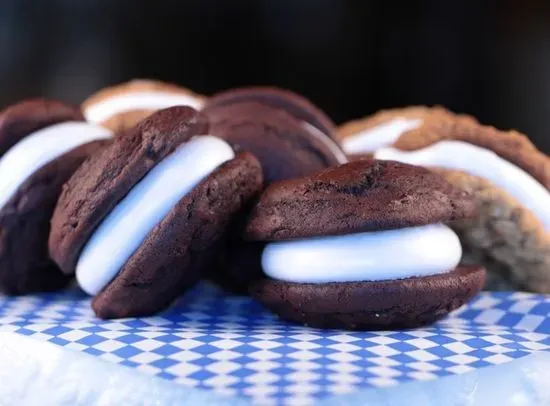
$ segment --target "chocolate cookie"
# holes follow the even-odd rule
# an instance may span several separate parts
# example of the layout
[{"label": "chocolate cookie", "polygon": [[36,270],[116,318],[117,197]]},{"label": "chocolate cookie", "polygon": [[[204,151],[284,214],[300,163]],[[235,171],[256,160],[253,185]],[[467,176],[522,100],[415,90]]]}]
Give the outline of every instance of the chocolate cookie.
[{"label": "chocolate cookie", "polygon": [[203,275],[217,255],[224,232],[233,216],[260,191],[263,182],[260,164],[250,153],[236,154],[226,142],[209,134],[207,120],[190,107],[172,107],[155,113],[113,141],[111,145],[89,159],[66,184],[52,218],[52,228],[49,240],[50,254],[66,274],[75,273],[81,287],[94,297],[92,306],[98,317],[107,318],[150,315],[162,310]]},{"label": "chocolate cookie", "polygon": [[196,109],[202,107],[206,97],[197,94],[187,89],[168,83],[157,81],[140,79],[136,79],[125,83],[103,89],[92,95],[83,103],[82,108],[87,120],[100,124],[115,131],[120,131],[133,126],[157,110],[177,105],[186,105]]},{"label": "chocolate cookie", "polygon": [[351,162],[304,178],[294,179],[278,183],[263,194],[259,203],[254,209],[247,225],[246,233],[249,238],[255,240],[281,240],[330,235],[339,235],[357,232],[374,231],[419,226],[440,222],[447,222],[470,216],[474,213],[475,204],[464,192],[445,181],[441,176],[424,169],[389,161],[368,160]]},{"label": "chocolate cookie", "polygon": [[329,169],[307,177],[275,183],[268,187],[252,211],[246,229],[246,238],[258,241],[270,241],[262,253],[262,267],[267,277],[253,283],[250,288],[251,295],[283,318],[316,327],[356,329],[380,329],[414,327],[434,322],[471,299],[482,287],[486,274],[481,266],[458,266],[462,251],[457,235],[443,223],[473,216],[476,203],[463,191],[454,187],[437,174],[422,168],[389,161],[363,160]]},{"label": "chocolate cookie", "polygon": [[453,224],[464,244],[466,254],[479,249],[489,261],[484,262],[491,274],[486,287],[492,289],[503,287],[546,293],[550,293],[550,193],[550,159],[533,145],[526,136],[515,131],[506,132],[481,124],[471,117],[454,115],[448,111],[444,117],[435,115],[424,121],[421,127],[405,132],[394,140],[392,145],[378,149],[373,156],[379,159],[397,160],[438,170],[448,181],[470,192],[476,199],[479,208],[477,216]]},{"label": "chocolate cookie", "polygon": [[401,329],[412,328],[431,324],[444,317],[452,311],[460,307],[479,292],[483,283],[483,272],[479,266],[472,265],[458,267],[446,273],[423,277],[412,277],[400,280],[384,281],[325,283],[316,284],[310,283],[294,283],[269,279],[259,280],[252,288],[252,295],[283,319],[291,320],[309,326],[323,328],[337,328],[367,330]]},{"label": "chocolate cookie", "polygon": [[328,136],[336,139],[335,132],[335,126],[331,119],[320,109],[304,97],[291,91],[274,87],[245,87],[222,92],[217,94],[209,101],[208,106],[212,107],[232,104],[244,102],[257,102],[271,107],[278,110],[284,110],[297,119],[306,122],[315,127]]},{"label": "chocolate cookie", "polygon": [[71,279],[62,274],[49,257],[47,244],[50,227],[50,219],[63,185],[86,158],[102,146],[111,135],[108,130],[86,123],[79,109],[56,101],[33,99],[10,106],[0,113],[0,291],[9,294],[20,294],[54,290],[64,287]]},{"label": "chocolate cookie", "polygon": [[212,133],[238,148],[252,152],[261,162],[264,173],[265,183],[306,175],[347,161],[344,153],[333,139],[333,125],[328,117],[302,97],[288,91],[271,88],[246,88],[232,90],[215,95],[206,103],[203,111],[209,117]]}]

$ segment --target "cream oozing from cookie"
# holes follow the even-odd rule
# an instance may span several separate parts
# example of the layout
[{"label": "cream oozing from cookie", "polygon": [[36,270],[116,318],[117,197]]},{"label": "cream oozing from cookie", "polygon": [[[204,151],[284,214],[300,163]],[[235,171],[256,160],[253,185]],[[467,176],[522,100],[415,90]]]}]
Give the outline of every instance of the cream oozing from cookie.
[{"label": "cream oozing from cookie", "polygon": [[374,127],[368,128],[355,134],[350,135],[343,140],[342,145],[345,152],[349,154],[359,154],[372,153],[382,147],[393,144],[403,133],[420,127],[423,123],[423,119],[413,119],[402,117],[396,117],[387,122]]},{"label": "cream oozing from cookie", "polygon": [[348,159],[346,155],[337,143],[331,138],[316,127],[307,122],[303,121],[302,125],[309,133],[324,144],[332,153],[340,164],[348,163]]},{"label": "cream oozing from cookie", "polygon": [[451,271],[458,265],[462,254],[462,249],[458,236],[448,227],[442,224],[429,225],[392,230],[357,233],[346,235],[321,237],[291,241],[268,243],[262,254],[262,267],[266,275],[274,279],[298,283],[319,283],[342,282],[377,281],[427,276]]},{"label": "cream oozing from cookie", "polygon": [[101,123],[118,114],[139,110],[158,110],[174,106],[183,105],[198,109],[202,108],[203,100],[188,94],[157,91],[137,91],[133,92],[128,92],[106,98],[90,105],[84,109],[84,115],[89,122]]},{"label": "cream oozing from cookie", "polygon": [[375,154],[376,159],[393,160],[415,165],[430,167],[438,167],[463,171],[472,175],[487,179],[507,192],[524,206],[533,212],[543,224],[546,230],[550,233],[550,192],[530,174],[490,150],[462,141],[448,140],[450,141],[441,141],[419,150],[411,151],[404,151],[391,147],[379,149]]},{"label": "cream oozing from cookie", "polygon": [[235,157],[234,151],[224,140],[208,135],[195,137],[180,146],[172,153],[154,166],[129,192],[103,220],[86,244],[79,257],[76,268],[76,278],[81,288],[90,295],[98,294],[117,274],[150,233],[182,198],[188,194],[204,179],[224,163]]},{"label": "cream oozing from cookie", "polygon": [[29,134],[14,145],[0,159],[0,209],[15,195],[18,189],[34,172],[68,152],[86,143],[111,137],[112,133],[104,128],[91,123],[71,121],[52,125]]}]

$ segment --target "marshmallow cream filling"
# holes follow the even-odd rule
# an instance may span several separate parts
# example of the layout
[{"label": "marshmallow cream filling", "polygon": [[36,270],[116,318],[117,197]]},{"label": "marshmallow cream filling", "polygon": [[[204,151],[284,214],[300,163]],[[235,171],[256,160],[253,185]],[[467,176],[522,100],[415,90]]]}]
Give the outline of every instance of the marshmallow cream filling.
[{"label": "marshmallow cream filling", "polygon": [[428,147],[414,151],[402,151],[391,147],[379,149],[375,154],[375,158],[385,160],[393,160],[415,165],[430,167],[439,167],[463,171],[475,176],[484,178],[506,191],[524,206],[532,211],[543,224],[546,230],[550,232],[550,194],[548,190],[527,172],[502,158],[492,151],[475,145],[460,141],[440,141]]},{"label": "marshmallow cream filling", "polygon": [[313,136],[324,144],[333,154],[336,158],[339,163],[343,164],[348,162],[348,158],[341,148],[337,144],[337,143],[324,133],[316,127],[305,121],[301,123],[305,129]]},{"label": "marshmallow cream filling", "polygon": [[423,119],[410,119],[399,117],[380,125],[349,136],[344,139],[342,143],[343,148],[346,153],[351,154],[371,153],[375,151],[379,148],[393,144],[404,133],[419,127],[423,124]]},{"label": "marshmallow cream filling", "polygon": [[118,114],[136,110],[158,110],[178,105],[182,105],[189,106],[196,109],[201,109],[203,102],[201,100],[189,95],[181,93],[181,94],[156,91],[150,91],[148,92],[131,92],[107,98],[91,105],[85,109],[84,114],[87,120],[96,123],[101,123]]},{"label": "marshmallow cream filling", "polygon": [[429,225],[392,230],[359,233],[347,235],[322,237],[292,241],[268,243],[262,254],[262,268],[270,278],[297,283],[322,283],[337,282],[378,281],[427,276],[452,271],[459,263],[463,251],[458,237],[449,227],[442,224]]},{"label": "marshmallow cream filling", "polygon": [[195,137],[183,144],[151,169],[138,184],[133,187],[130,191],[105,218],[87,242],[81,253],[76,266],[76,278],[81,288],[90,295],[96,295],[115,277],[126,262],[139,247],[156,225],[160,223],[175,205],[204,179],[222,164],[234,158],[235,154],[230,146],[221,139],[208,135]]},{"label": "marshmallow cream filling", "polygon": [[0,209],[14,196],[19,187],[35,172],[47,164],[79,146],[97,140],[108,138],[112,136],[110,131],[97,125],[84,122],[65,122],[49,126],[34,132],[25,137],[8,150],[0,159]]}]

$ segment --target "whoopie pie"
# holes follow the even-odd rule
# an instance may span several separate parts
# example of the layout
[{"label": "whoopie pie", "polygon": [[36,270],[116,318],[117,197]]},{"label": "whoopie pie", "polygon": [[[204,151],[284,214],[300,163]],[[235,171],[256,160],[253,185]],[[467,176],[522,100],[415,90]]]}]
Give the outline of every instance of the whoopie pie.
[{"label": "whoopie pie", "polygon": [[225,230],[230,221],[260,190],[263,182],[260,164],[251,153],[237,153],[222,139],[210,135],[206,118],[189,107],[173,107],[156,112],[134,127],[118,135],[110,145],[87,160],[66,184],[52,218],[52,228],[49,240],[50,254],[66,274],[76,273],[77,281],[84,291],[94,296],[92,307],[99,317],[108,318],[151,315],[165,308],[184,291],[200,279],[216,258]]}]

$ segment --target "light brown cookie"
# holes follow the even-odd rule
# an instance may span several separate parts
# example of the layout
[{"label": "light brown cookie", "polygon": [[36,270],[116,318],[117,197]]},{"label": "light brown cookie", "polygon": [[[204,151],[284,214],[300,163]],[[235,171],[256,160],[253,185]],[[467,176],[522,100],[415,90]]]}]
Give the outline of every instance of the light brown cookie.
[{"label": "light brown cookie", "polygon": [[506,277],[509,272],[509,267],[489,256],[487,252],[477,247],[469,245],[467,242],[462,239],[461,243],[463,248],[463,254],[461,260],[461,265],[469,265],[482,264],[488,270],[486,276],[484,287],[485,290],[498,291],[512,291],[516,289],[516,286]]},{"label": "light brown cookie", "polygon": [[174,105],[188,105],[194,108],[201,108],[206,98],[187,89],[174,84],[151,80],[141,79],[135,79],[128,82],[102,89],[91,96],[83,102],[82,109],[88,121],[100,124],[114,131],[119,131],[133,126],[159,109],[170,107]]},{"label": "light brown cookie", "polygon": [[456,115],[450,119],[430,119],[422,127],[403,133],[393,145],[396,149],[409,151],[418,150],[429,146],[441,141],[454,140],[466,142],[492,151],[502,158],[514,164],[530,174],[548,189],[550,185],[550,158],[536,148],[526,135],[516,131],[501,131],[493,127],[480,124],[469,117]]},{"label": "light brown cookie", "polygon": [[372,115],[346,122],[340,125],[337,130],[338,134],[341,139],[354,135],[364,130],[366,130],[388,122],[396,118],[423,119],[433,114],[448,114],[447,110],[440,106],[429,107],[425,106],[410,106],[405,108],[387,109],[381,110]]},{"label": "light brown cookie", "polygon": [[427,122],[434,120],[439,121],[447,118],[452,119],[455,115],[451,112],[440,106],[429,107],[425,106],[412,106],[402,108],[382,110],[372,115],[363,118],[350,121],[339,126],[337,130],[337,134],[342,143],[344,150],[351,156],[370,156],[377,148],[390,145],[400,136],[404,133],[415,129],[419,129]]},{"label": "light brown cookie", "polygon": [[488,270],[490,277],[485,288],[496,290],[509,289],[519,289],[545,293],[550,292],[550,236],[532,212],[526,208],[508,193],[488,180],[459,171],[436,168],[432,169],[444,176],[446,180],[471,194],[476,198],[478,209],[477,217],[457,221],[452,225],[462,240],[466,256],[473,257],[472,262],[480,264],[480,254],[487,257],[482,262]]}]

